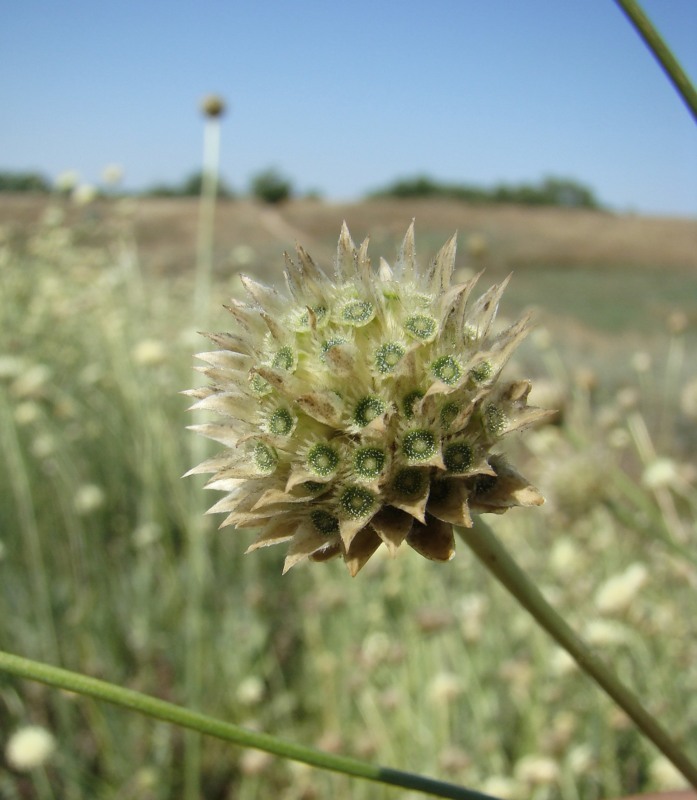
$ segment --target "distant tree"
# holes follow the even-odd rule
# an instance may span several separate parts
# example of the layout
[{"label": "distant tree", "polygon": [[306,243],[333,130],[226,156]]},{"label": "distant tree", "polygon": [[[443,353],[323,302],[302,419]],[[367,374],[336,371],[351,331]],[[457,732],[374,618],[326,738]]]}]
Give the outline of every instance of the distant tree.
[{"label": "distant tree", "polygon": [[38,173],[32,172],[22,172],[0,171],[0,192],[50,192],[50,185],[46,179]]},{"label": "distant tree", "polygon": [[488,199],[484,190],[470,185],[442,183],[434,180],[427,176],[422,175],[411,178],[400,179],[382,189],[371,192],[370,197],[385,197],[408,198],[439,197],[449,199],[456,199],[474,202],[482,202]]},{"label": "distant tree", "polygon": [[553,205],[575,208],[583,208],[598,209],[600,205],[594,193],[590,188],[571,179],[548,177],[542,184],[542,190]]},{"label": "distant tree", "polygon": [[401,198],[424,197],[429,197],[443,193],[443,185],[439,184],[428,176],[421,175],[411,178],[399,179],[383,188],[371,193],[371,196],[378,197],[385,196]]},{"label": "distant tree", "polygon": [[181,196],[179,188],[171,184],[158,183],[144,189],[143,194],[148,197],[154,197],[158,198],[169,197],[176,197]]},{"label": "distant tree", "polygon": [[[196,196],[200,195],[203,181],[203,171],[196,171],[185,178],[179,188],[179,194],[186,196]],[[228,198],[232,197],[233,193],[222,177],[219,177],[217,187],[217,193],[219,197]]]},{"label": "distant tree", "polygon": [[280,203],[290,198],[293,194],[293,189],[291,181],[274,168],[269,168],[260,172],[253,176],[250,182],[250,193],[256,198],[266,203],[273,204]]},{"label": "distant tree", "polygon": [[546,195],[536,187],[529,184],[521,184],[515,185],[501,184],[494,187],[490,192],[490,198],[493,202],[500,203],[508,203],[524,205],[541,205],[550,204],[547,200]]},{"label": "distant tree", "polygon": [[[190,174],[186,177],[178,184],[157,184],[145,190],[144,195],[152,197],[188,197],[200,195],[203,178],[203,174],[200,170]],[[219,178],[218,183],[218,196],[225,198],[232,198],[235,194],[227,184],[224,179]]]}]

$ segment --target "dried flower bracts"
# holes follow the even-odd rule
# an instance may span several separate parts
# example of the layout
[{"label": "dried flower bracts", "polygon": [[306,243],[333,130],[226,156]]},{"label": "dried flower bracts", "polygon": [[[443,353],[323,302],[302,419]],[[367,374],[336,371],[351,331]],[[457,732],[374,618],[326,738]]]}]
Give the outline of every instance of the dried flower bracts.
[{"label": "dried flower bracts", "polygon": [[456,240],[451,238],[425,270],[417,266],[412,225],[408,230],[394,270],[383,259],[375,272],[367,255],[367,241],[356,248],[345,225],[341,231],[333,275],[327,275],[299,245],[296,264],[287,257],[285,294],[243,277],[248,303],[233,301],[229,309],[238,324],[234,333],[208,334],[219,349],[199,355],[211,385],[189,392],[198,399],[193,408],[217,412],[223,420],[192,427],[227,448],[188,473],[214,473],[207,486],[227,494],[209,510],[228,514],[222,524],[258,530],[250,550],[281,542],[288,543],[284,572],[306,557],[319,562],[340,554],[354,576],[383,542],[392,553],[404,542],[429,559],[448,560],[454,555],[453,525],[472,526],[470,512],[502,512],[512,506],[542,504],[539,492],[491,450],[502,436],[542,418],[548,412],[526,406],[530,382],[496,384],[502,368],[527,331],[528,317],[494,337],[490,331],[506,281],[471,301],[476,279],[451,286]]}]

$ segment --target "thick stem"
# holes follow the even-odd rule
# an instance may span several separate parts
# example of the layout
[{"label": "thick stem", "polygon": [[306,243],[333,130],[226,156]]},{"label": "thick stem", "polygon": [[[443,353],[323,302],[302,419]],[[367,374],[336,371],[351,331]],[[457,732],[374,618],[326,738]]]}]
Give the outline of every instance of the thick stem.
[{"label": "thick stem", "polygon": [[670,49],[657,31],[636,0],[615,0],[633,25],[647,46],[651,51],[684,101],[696,122],[697,120],[697,92],[691,83],[689,78],[682,68]]},{"label": "thick stem", "polygon": [[517,564],[494,534],[490,527],[478,517],[472,529],[456,527],[456,531],[477,557],[535,619],[574,659],[581,668],[606,692],[635,723],[638,727],[675,766],[693,786],[697,789],[697,766],[685,755],[677,744],[598,655],[589,648],[574,632],[565,621],[548,603],[532,581]]},{"label": "thick stem", "polygon": [[243,746],[259,749],[278,756],[305,763],[323,769],[367,780],[421,792],[434,797],[449,798],[453,800],[496,800],[489,795],[418,775],[375,765],[309,748],[262,733],[250,731],[235,725],[123,687],[67,670],[0,651],[0,671],[114,704],[163,721]]}]

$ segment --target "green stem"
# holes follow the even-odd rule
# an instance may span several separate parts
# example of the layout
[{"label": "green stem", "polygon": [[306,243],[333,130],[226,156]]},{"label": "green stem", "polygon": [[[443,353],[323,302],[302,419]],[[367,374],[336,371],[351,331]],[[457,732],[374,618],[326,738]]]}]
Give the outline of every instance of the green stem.
[{"label": "green stem", "polygon": [[0,651],[0,670],[25,678],[110,703],[167,722],[239,745],[259,749],[278,756],[305,763],[316,767],[350,776],[425,793],[432,796],[457,800],[496,800],[489,795],[418,775],[375,765],[309,748],[262,733],[250,731],[235,725],[126,688],[64,669]]},{"label": "green stem", "polygon": [[636,0],[615,0],[626,15],[661,66],[691,112],[697,122],[697,92],[686,74],[668,46],[657,31]]},{"label": "green stem", "polygon": [[620,706],[642,731],[689,781],[697,789],[697,766],[683,753],[678,745],[602,660],[574,632],[565,621],[548,603],[532,581],[520,568],[494,534],[490,527],[478,517],[472,529],[456,527],[456,531],[477,557],[535,619],[574,659],[581,668]]}]

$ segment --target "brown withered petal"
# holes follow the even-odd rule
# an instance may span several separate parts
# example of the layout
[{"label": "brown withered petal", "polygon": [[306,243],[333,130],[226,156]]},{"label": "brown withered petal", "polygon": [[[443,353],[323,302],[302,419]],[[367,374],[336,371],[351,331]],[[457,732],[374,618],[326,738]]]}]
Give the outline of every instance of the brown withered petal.
[{"label": "brown withered petal", "polygon": [[502,513],[509,508],[517,506],[529,507],[542,505],[545,499],[534,486],[500,457],[491,457],[490,463],[496,473],[496,477],[486,476],[475,480],[475,485],[469,500],[469,506],[472,511],[498,513]]},{"label": "brown withered petal", "polygon": [[370,520],[364,519],[342,519],[339,523],[340,536],[344,547],[347,552],[351,548],[353,541]]},{"label": "brown withered petal", "polygon": [[506,433],[510,433],[514,431],[518,431],[543,422],[552,422],[558,415],[558,411],[553,409],[545,409],[533,407],[527,407],[516,413],[516,416],[508,421],[505,429]]},{"label": "brown withered petal", "polygon": [[316,562],[321,562],[330,560],[342,554],[341,542],[333,542],[326,545],[322,548],[309,555],[309,560]]},{"label": "brown withered petal", "polygon": [[283,573],[287,572],[291,567],[327,545],[327,536],[318,532],[310,524],[299,527],[292,540],[287,553],[283,568]]},{"label": "brown withered petal", "polygon": [[295,402],[308,415],[318,421],[333,426],[338,424],[340,419],[340,409],[335,396],[328,392],[318,392],[316,391],[297,397]]},{"label": "brown withered petal", "polygon": [[441,487],[437,486],[431,493],[427,507],[428,514],[444,522],[460,526],[471,527],[473,523],[470,514],[468,503],[470,491],[461,480],[446,479],[439,482],[446,485]]},{"label": "brown withered petal", "polygon": [[381,539],[370,526],[366,526],[359,531],[353,538],[349,547],[345,550],[344,557],[346,564],[351,575],[353,578],[358,573],[381,544]]},{"label": "brown withered petal", "polygon": [[251,545],[247,548],[246,553],[250,553],[257,549],[290,540],[294,536],[299,524],[299,520],[292,521],[284,518],[280,518],[272,521],[266,526]]},{"label": "brown withered petal", "polygon": [[426,482],[416,497],[411,496],[398,493],[394,493],[389,498],[389,505],[405,512],[423,524],[425,520],[426,507],[428,502],[430,487],[430,483]]},{"label": "brown withered petal", "polygon": [[409,514],[393,506],[387,505],[382,508],[371,520],[371,524],[377,534],[385,544],[392,555],[394,555],[399,547],[407,536],[414,522],[414,518]]},{"label": "brown withered petal", "polygon": [[452,525],[427,515],[425,525],[416,521],[407,537],[407,543],[417,552],[428,559],[438,561],[450,561],[455,554],[455,545]]}]

